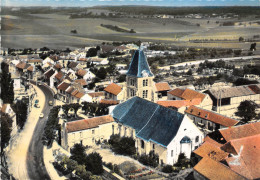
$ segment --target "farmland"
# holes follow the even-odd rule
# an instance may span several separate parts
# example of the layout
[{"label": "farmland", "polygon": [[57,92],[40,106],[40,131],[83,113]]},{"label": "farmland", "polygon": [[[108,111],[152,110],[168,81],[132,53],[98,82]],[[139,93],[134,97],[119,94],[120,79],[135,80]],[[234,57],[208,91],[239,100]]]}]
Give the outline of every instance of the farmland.
[{"label": "farmland", "polygon": [[[64,48],[68,47],[73,48],[99,44],[103,42],[124,41],[144,41],[169,43],[181,46],[216,47],[216,48],[224,46],[228,48],[248,48],[248,42],[238,42],[239,37],[251,38],[255,35],[259,35],[260,29],[259,21],[256,17],[237,19],[238,18],[221,19],[216,17],[212,18],[204,18],[200,19],[188,18],[158,18],[146,17],[134,18],[126,17],[86,18],[80,18],[70,19],[69,13],[60,11],[56,13],[36,14],[25,13],[15,14],[10,13],[2,16],[2,28],[1,32],[2,40],[2,46],[8,48],[8,47],[17,48],[31,48],[29,47],[39,48],[45,46],[52,48]],[[107,24],[129,30],[132,29],[137,33],[132,33],[118,32],[101,26],[101,24]],[[226,40],[225,42],[217,41],[219,42],[196,43],[192,40]],[[220,24],[227,21],[231,21],[235,22],[235,26],[220,26]],[[109,10],[90,9],[90,11],[97,13],[109,13]],[[70,30],[76,30],[77,33],[72,34]]]}]

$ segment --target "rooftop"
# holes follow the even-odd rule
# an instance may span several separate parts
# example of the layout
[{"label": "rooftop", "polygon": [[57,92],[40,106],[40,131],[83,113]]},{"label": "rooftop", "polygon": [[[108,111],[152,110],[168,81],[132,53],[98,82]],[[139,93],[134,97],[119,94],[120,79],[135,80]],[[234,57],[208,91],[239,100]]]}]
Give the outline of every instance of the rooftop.
[{"label": "rooftop", "polygon": [[68,133],[72,132],[85,130],[97,127],[100,125],[112,122],[114,122],[114,120],[112,116],[108,115],[104,116],[96,117],[93,118],[80,120],[76,121],[68,122],[66,124],[66,128],[68,132]]},{"label": "rooftop", "polygon": [[157,104],[161,105],[165,107],[174,107],[178,109],[178,108],[194,105],[199,105],[201,103],[201,99],[197,98],[198,99],[186,100],[165,100],[157,101]]},{"label": "rooftop", "polygon": [[185,89],[181,89],[177,88],[169,92],[168,93],[174,96],[187,100],[197,99],[197,98],[201,99],[201,102],[206,96],[207,95],[200,92],[187,88]]},{"label": "rooftop", "polygon": [[62,83],[58,85],[57,89],[65,91],[65,90],[71,85],[65,82],[62,82]]},{"label": "rooftop", "polygon": [[223,126],[228,127],[236,125],[239,121],[233,119],[222,115],[214,112],[212,111],[207,110],[194,106],[190,106],[186,111],[185,109],[185,113],[187,113],[200,118],[213,122],[217,124],[219,124]]},{"label": "rooftop", "polygon": [[168,83],[166,82],[160,82],[155,84],[156,89],[157,93],[159,91],[169,91],[170,89],[170,87]]},{"label": "rooftop", "polygon": [[111,84],[107,86],[104,90],[105,91],[112,94],[117,95],[121,92],[122,89],[121,86],[118,85],[114,83],[111,83]]},{"label": "rooftop", "polygon": [[144,77],[148,76],[149,77],[153,76],[153,75],[149,67],[147,60],[143,51],[141,50],[136,50],[133,56],[129,66],[128,72],[125,74],[129,76],[140,77]]},{"label": "rooftop", "polygon": [[125,125],[132,127],[136,132],[136,136],[143,139],[147,141],[153,141],[158,143],[166,147],[171,141],[175,136],[177,132],[184,117],[184,115],[173,110],[164,107],[154,103],[138,97],[134,97],[116,106],[113,111],[112,114],[115,119],[116,120]]}]

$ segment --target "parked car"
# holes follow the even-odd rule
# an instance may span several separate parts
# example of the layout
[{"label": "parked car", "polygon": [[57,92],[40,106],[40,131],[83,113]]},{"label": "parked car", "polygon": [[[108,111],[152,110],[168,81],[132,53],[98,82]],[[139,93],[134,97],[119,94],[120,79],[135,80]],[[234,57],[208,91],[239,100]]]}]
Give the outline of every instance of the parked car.
[{"label": "parked car", "polygon": [[44,117],[44,114],[42,112],[39,117],[42,118]]},{"label": "parked car", "polygon": [[49,101],[49,105],[52,106],[53,106],[53,101]]}]

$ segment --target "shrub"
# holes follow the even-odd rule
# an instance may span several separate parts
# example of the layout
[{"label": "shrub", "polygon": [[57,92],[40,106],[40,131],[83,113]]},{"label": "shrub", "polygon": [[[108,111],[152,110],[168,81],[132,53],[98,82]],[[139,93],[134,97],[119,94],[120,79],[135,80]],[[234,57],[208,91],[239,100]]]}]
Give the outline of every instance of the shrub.
[{"label": "shrub", "polygon": [[152,151],[150,151],[149,155],[144,154],[139,157],[138,161],[145,165],[147,165],[153,167],[157,167],[159,163],[159,156]]},{"label": "shrub", "polygon": [[131,155],[135,154],[136,151],[135,146],[135,142],[133,138],[127,137],[122,137],[122,138],[118,135],[112,135],[109,140],[109,144],[113,145],[112,146],[113,151],[118,154],[127,155]]},{"label": "shrub", "polygon": [[102,158],[99,153],[93,152],[95,153],[92,153],[88,155],[87,155],[85,163],[86,167],[86,170],[88,170],[92,173],[98,175],[103,173]]},{"label": "shrub", "polygon": [[172,173],[173,171],[173,167],[171,165],[167,165],[162,168],[162,172],[167,173]]}]

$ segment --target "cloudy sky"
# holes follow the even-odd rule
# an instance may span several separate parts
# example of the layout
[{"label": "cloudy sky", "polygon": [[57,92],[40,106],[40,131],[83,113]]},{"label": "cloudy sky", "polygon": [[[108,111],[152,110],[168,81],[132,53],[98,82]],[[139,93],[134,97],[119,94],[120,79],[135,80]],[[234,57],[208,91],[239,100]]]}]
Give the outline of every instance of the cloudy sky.
[{"label": "cloudy sky", "polygon": [[99,5],[143,5],[164,6],[260,6],[260,0],[0,0],[3,6],[80,6],[85,7]]}]

